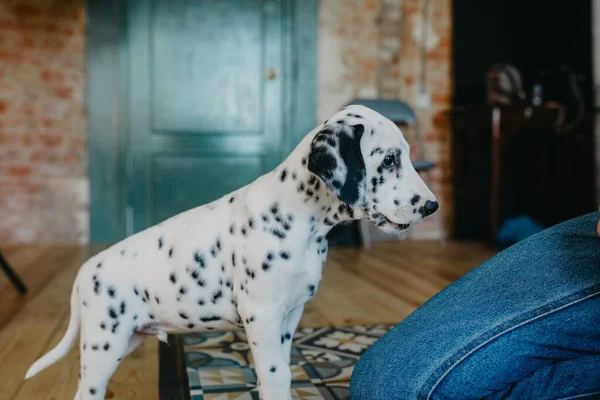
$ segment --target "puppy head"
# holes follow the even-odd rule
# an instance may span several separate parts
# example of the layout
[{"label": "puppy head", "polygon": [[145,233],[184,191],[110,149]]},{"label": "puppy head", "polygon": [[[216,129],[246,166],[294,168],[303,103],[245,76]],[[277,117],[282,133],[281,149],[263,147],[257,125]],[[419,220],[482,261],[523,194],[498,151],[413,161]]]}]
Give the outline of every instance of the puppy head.
[{"label": "puppy head", "polygon": [[319,176],[332,192],[342,201],[352,207],[363,209],[368,218],[382,230],[388,232],[396,232],[408,229],[411,223],[416,222],[435,212],[438,207],[436,198],[413,167],[410,157],[410,147],[399,128],[388,119],[373,110],[363,106],[352,105],[337,113],[324,124],[311,141],[308,163],[309,171]]}]

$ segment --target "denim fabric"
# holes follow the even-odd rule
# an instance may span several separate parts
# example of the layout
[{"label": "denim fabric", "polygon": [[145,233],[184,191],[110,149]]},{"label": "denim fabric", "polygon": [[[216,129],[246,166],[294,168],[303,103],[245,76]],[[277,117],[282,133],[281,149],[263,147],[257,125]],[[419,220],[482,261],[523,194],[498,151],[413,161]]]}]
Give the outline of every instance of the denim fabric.
[{"label": "denim fabric", "polygon": [[354,369],[350,386],[351,398],[355,400],[432,399],[533,399],[600,398],[600,238],[596,231],[600,212],[593,212],[544,230],[500,252],[443,290],[414,312],[365,352]]}]

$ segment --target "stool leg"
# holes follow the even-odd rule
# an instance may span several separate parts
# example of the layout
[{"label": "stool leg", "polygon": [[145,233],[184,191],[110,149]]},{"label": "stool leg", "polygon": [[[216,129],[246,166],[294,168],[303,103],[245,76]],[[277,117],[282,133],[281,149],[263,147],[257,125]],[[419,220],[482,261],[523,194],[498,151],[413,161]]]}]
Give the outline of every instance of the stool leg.
[{"label": "stool leg", "polygon": [[0,251],[0,266],[7,276],[12,283],[17,289],[21,294],[26,294],[27,288],[20,278],[16,273],[10,266],[6,260]]}]

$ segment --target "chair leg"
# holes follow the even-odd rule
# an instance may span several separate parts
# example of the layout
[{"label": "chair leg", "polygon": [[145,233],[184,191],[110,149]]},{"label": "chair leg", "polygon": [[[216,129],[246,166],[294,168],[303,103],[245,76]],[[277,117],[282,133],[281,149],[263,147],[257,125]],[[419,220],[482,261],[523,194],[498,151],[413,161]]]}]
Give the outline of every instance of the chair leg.
[{"label": "chair leg", "polygon": [[369,221],[364,218],[360,220],[360,230],[361,236],[363,243],[364,248],[369,251],[372,247],[371,237],[370,230]]},{"label": "chair leg", "polygon": [[0,251],[0,266],[7,276],[12,283],[21,294],[27,294],[27,288],[21,279],[11,267],[3,256]]}]

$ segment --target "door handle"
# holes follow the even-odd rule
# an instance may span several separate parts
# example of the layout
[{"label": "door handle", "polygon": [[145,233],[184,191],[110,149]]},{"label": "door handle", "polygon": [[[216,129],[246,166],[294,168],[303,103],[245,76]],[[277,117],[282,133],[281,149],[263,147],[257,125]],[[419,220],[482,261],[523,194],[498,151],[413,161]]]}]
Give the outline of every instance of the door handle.
[{"label": "door handle", "polygon": [[269,68],[265,70],[263,75],[266,80],[274,80],[277,76],[277,70],[274,68]]}]

